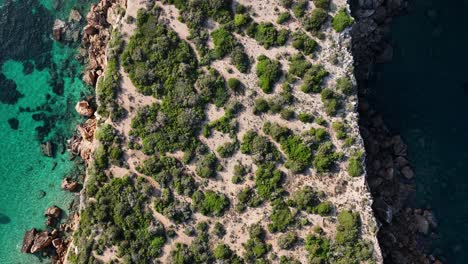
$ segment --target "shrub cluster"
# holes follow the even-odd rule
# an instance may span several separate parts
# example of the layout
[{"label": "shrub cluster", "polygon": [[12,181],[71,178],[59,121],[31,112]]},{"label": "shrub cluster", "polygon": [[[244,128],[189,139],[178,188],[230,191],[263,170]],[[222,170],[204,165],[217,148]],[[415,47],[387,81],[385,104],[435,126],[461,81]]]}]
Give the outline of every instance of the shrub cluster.
[{"label": "shrub cluster", "polygon": [[[117,247],[117,257],[121,259],[125,262],[149,263],[160,255],[166,240],[165,231],[163,225],[154,219],[146,207],[148,203],[151,187],[141,178],[134,180],[128,177],[116,178],[105,184],[96,193],[94,201],[89,202],[80,215],[80,224],[77,231],[74,234],[74,244],[79,246],[84,250],[77,252],[77,256],[73,251],[69,259],[71,263],[92,263],[95,259],[94,254],[90,254],[92,249],[96,254],[101,255],[108,248]],[[94,230],[101,230],[100,239],[95,241]]]},{"label": "shrub cluster", "polygon": [[305,33],[301,31],[296,31],[292,36],[292,46],[307,55],[311,55],[316,49],[317,47],[317,43]]},{"label": "shrub cluster", "polygon": [[251,130],[248,130],[243,137],[240,149],[242,153],[251,155],[255,163],[258,164],[273,162],[279,162],[281,159],[281,155],[272,142],[269,141],[267,137],[262,136]]},{"label": "shrub cluster", "polygon": [[278,31],[272,23],[268,23],[262,22],[258,25],[256,22],[252,22],[246,29],[246,34],[251,37],[255,39],[259,44],[264,46],[267,49],[271,47],[281,46],[285,45],[289,37],[289,31],[285,29],[282,29]]},{"label": "shrub cluster", "polygon": [[360,176],[364,173],[363,164],[363,153],[361,152],[356,152],[349,158],[348,165],[348,169],[347,167],[348,173],[351,177],[356,177]]},{"label": "shrub cluster", "polygon": [[271,249],[272,248],[270,244],[265,243],[265,231],[259,224],[255,224],[249,227],[249,239],[243,245],[245,250],[244,259],[249,263],[265,263],[266,259],[266,256]]},{"label": "shrub cluster", "polygon": [[192,195],[193,209],[198,211],[204,215],[209,216],[222,216],[227,208],[229,207],[229,199],[223,194],[219,194],[211,190],[203,191],[197,191]]},{"label": "shrub cluster", "polygon": [[258,78],[260,79],[258,84],[262,90],[266,93],[271,93],[273,90],[274,84],[278,81],[282,74],[281,67],[280,63],[276,60],[270,59],[264,55],[260,55],[257,59],[257,63],[256,72]]},{"label": "shrub cluster", "polygon": [[321,91],[321,98],[324,105],[325,111],[329,116],[335,116],[340,108],[341,108],[341,102],[337,93],[330,89],[327,88]]},{"label": "shrub cluster", "polygon": [[299,135],[295,135],[288,128],[282,127],[274,123],[266,122],[263,127],[263,131],[268,135],[269,135],[276,141],[280,143],[282,149],[286,154],[288,159],[285,164],[285,166],[295,173],[299,173],[303,171],[311,165],[312,157],[312,150],[311,146],[305,144],[301,137]]},{"label": "shrub cluster", "polygon": [[348,14],[345,8],[339,10],[332,20],[332,25],[336,32],[341,32],[346,28],[352,25],[353,21],[353,20]]},{"label": "shrub cluster", "polygon": [[329,75],[329,73],[325,70],[323,66],[319,65],[313,65],[305,72],[302,85],[301,86],[301,90],[306,93],[320,93],[322,90],[322,85],[323,79]]}]

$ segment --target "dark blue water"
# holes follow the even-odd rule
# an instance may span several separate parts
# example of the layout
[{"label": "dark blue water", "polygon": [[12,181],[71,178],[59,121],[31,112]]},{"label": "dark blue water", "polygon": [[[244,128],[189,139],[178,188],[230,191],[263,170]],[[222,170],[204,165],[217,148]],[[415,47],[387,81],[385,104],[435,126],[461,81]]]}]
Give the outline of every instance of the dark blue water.
[{"label": "dark blue water", "polygon": [[394,58],[391,63],[379,66],[372,84],[374,106],[383,113],[386,121],[393,130],[402,134],[409,146],[409,156],[416,173],[416,184],[417,188],[415,202],[419,206],[432,208],[439,221],[439,238],[435,240],[433,250],[449,263],[468,263],[468,95],[468,0],[448,0],[444,1],[424,0],[413,0],[410,14],[397,19],[393,22],[391,38],[394,48]]}]

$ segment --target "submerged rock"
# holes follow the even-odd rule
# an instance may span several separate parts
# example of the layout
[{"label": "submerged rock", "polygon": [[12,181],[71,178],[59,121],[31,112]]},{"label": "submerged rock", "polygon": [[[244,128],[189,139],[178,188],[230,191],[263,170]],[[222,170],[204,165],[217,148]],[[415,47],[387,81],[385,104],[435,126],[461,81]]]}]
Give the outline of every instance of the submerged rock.
[{"label": "submerged rock", "polygon": [[19,120],[16,118],[10,118],[9,120],[8,118],[8,123],[11,129],[16,130],[19,128]]},{"label": "submerged rock", "polygon": [[41,143],[40,147],[42,152],[45,156],[52,157],[54,156],[54,146],[52,142],[48,141],[49,142]]},{"label": "submerged rock", "polygon": [[21,250],[22,253],[30,253],[31,247],[33,246],[34,242],[35,235],[37,234],[37,230],[34,228],[32,228],[25,233]]}]

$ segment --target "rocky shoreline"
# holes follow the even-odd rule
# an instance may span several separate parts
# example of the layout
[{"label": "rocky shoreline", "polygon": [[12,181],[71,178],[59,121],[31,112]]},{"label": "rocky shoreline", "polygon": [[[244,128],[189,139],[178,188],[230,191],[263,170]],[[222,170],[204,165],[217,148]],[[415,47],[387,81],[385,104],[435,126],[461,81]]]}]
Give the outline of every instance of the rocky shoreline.
[{"label": "rocky shoreline", "polygon": [[367,100],[368,89],[367,84],[375,64],[388,62],[392,59],[393,51],[392,47],[385,38],[390,29],[391,23],[394,17],[404,15],[408,10],[409,3],[405,0],[360,0],[353,3],[352,8],[356,22],[351,32],[353,42],[352,51],[355,61],[355,76],[357,80],[359,92],[359,99],[360,131],[363,138],[366,151],[367,180],[374,200],[373,207],[376,217],[380,224],[378,238],[384,259],[384,263],[442,263],[433,256],[427,253],[433,235],[437,226],[437,222],[431,211],[417,208],[411,208],[407,201],[414,190],[414,174],[407,156],[407,147],[400,135],[393,133],[387,128],[381,115],[375,111]]},{"label": "rocky shoreline", "polygon": [[[84,72],[83,79],[86,84],[94,88],[99,77],[103,72],[106,66],[106,49],[110,36],[111,25],[114,13],[112,9],[125,3],[125,1],[104,0],[92,5],[89,12],[86,16],[86,26],[82,29],[80,23],[82,18],[78,11],[72,9],[68,21],[56,20],[51,34],[55,40],[64,43],[77,43],[81,37],[81,46],[77,58],[86,65]],[[66,263],[67,252],[72,242],[71,235],[77,226],[79,217],[78,208],[72,206],[69,216],[64,223],[60,224],[62,216],[62,209],[52,205],[44,214],[46,218],[44,230],[31,229],[25,232],[21,253],[38,254],[44,257],[51,257],[52,263]],[[97,119],[95,115],[95,98],[86,98],[76,104],[75,109],[79,115],[86,118],[85,122],[77,126],[77,134],[67,141],[67,148],[71,160],[78,156],[85,162],[86,166],[91,162],[93,149],[94,134],[97,124]],[[80,193],[82,189],[82,184],[72,177],[65,177],[61,184],[63,190],[71,192]],[[54,152],[54,146],[52,142],[46,142],[40,145],[44,155],[52,157]],[[83,175],[80,180],[86,180]]]}]

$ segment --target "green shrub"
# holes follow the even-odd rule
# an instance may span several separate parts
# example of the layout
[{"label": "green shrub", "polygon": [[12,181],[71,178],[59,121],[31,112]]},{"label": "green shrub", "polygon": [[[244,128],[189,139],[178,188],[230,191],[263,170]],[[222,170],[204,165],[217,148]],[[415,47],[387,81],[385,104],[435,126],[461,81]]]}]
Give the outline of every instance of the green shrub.
[{"label": "green shrub", "polygon": [[151,177],[155,179],[162,188],[167,188],[175,190],[177,194],[191,196],[192,194],[197,188],[195,181],[192,176],[187,173],[183,168],[182,163],[174,157],[164,156],[159,157],[155,156],[151,156],[151,157],[144,161],[142,165],[136,168],[138,172]]},{"label": "green shrub", "polygon": [[341,211],[338,215],[338,226],[337,224],[335,239],[336,243],[333,247],[333,251],[338,255],[342,256],[334,260],[339,262],[337,263],[360,263],[364,262],[372,257],[372,251],[373,251],[371,243],[362,240],[359,237],[360,222],[358,213],[350,211]]},{"label": "green shrub", "polygon": [[334,166],[335,162],[337,159],[335,152],[333,150],[333,144],[330,142],[326,142],[319,146],[319,147],[317,151],[313,160],[313,165],[316,170],[320,173],[330,171],[333,166]]},{"label": "green shrub", "polygon": [[196,166],[196,170],[195,170],[198,176],[204,178],[210,178],[215,176],[216,174],[216,168],[218,164],[218,161],[216,157],[213,153],[210,153],[203,156],[199,159],[197,161]]},{"label": "green shrub", "polygon": [[195,84],[195,88],[197,89],[200,96],[205,102],[214,104],[218,107],[222,107],[228,100],[230,95],[227,89],[225,81],[223,77],[216,69],[210,68],[208,71],[199,77]]},{"label": "green shrub", "polygon": [[238,91],[242,88],[242,84],[238,79],[234,78],[229,78],[227,81],[227,85],[230,89],[234,91]]},{"label": "green shrub", "polygon": [[209,216],[223,216],[224,212],[229,206],[229,199],[223,194],[218,194],[210,190],[202,192],[197,190],[192,196],[193,207],[197,210],[204,215]]},{"label": "green shrub", "polygon": [[311,54],[315,51],[317,47],[317,43],[305,33],[301,31],[298,31],[293,34],[292,39],[292,46],[300,51],[304,52],[304,54],[309,55]]},{"label": "green shrub", "polygon": [[323,10],[328,10],[328,9],[330,5],[330,0],[313,0],[313,2],[315,6],[315,7],[325,9]]},{"label": "green shrub", "polygon": [[295,118],[295,113],[293,109],[289,108],[283,108],[280,113],[281,118],[282,118],[286,120],[291,120]]},{"label": "green shrub", "polygon": [[[166,235],[163,225],[155,219],[147,208],[149,200],[149,195],[151,186],[143,179],[134,180],[128,177],[114,179],[100,187],[95,196],[95,200],[88,203],[81,213],[80,222],[78,229],[74,235],[74,240],[76,244],[84,253],[88,252],[85,245],[97,245],[97,243],[104,243],[104,247],[108,248],[115,247],[123,259],[128,259],[131,255],[133,261],[137,263],[149,263],[160,256],[166,240]],[[102,242],[96,241],[96,236],[90,235],[92,230],[101,230],[100,237]],[[88,263],[89,256],[83,256],[79,253],[79,263]],[[147,231],[151,229],[151,233]]]},{"label": "green shrub", "polygon": [[227,245],[223,244],[218,244],[214,250],[214,257],[218,260],[227,260],[231,257],[233,252],[232,251]]},{"label": "green shrub", "polygon": [[267,199],[271,199],[275,197],[282,192],[281,184],[283,177],[283,173],[279,170],[275,168],[274,164],[270,163],[265,163],[267,164],[262,164],[258,166],[255,176],[255,182],[257,191],[260,197]]},{"label": "green shrub", "polygon": [[268,112],[270,108],[268,101],[262,98],[259,98],[255,100],[255,104],[253,109],[253,113],[257,115]]},{"label": "green shrub", "polygon": [[310,263],[328,263],[331,252],[331,250],[330,241],[326,238],[323,237],[310,234],[306,238],[305,243],[305,247],[308,253],[309,253],[308,258]]},{"label": "green shrub", "polygon": [[268,162],[277,162],[281,160],[281,155],[274,145],[270,142],[268,138],[263,136],[258,135],[255,131],[250,130],[245,133],[243,137],[240,149],[242,153],[246,154],[251,155],[253,160],[256,164],[260,164]]},{"label": "green shrub", "polygon": [[228,142],[218,147],[217,150],[218,154],[223,158],[228,158],[233,156],[237,151],[239,147],[239,143],[236,141],[232,142]]},{"label": "green shrub", "polygon": [[292,8],[293,13],[296,18],[302,18],[305,14],[306,11],[308,7],[308,1],[306,0],[300,0],[295,3],[294,4]]},{"label": "green shrub", "polygon": [[[301,78],[305,75],[310,68],[312,68],[312,64],[303,56],[299,54],[298,54],[291,57],[289,67],[289,74],[291,74],[297,76]],[[294,43],[293,41],[293,45],[294,47]]]},{"label": "green shrub", "polygon": [[116,137],[116,132],[114,128],[109,124],[102,124],[97,130],[95,134],[95,138],[103,144],[108,146],[112,144],[114,141]]},{"label": "green shrub", "polygon": [[303,80],[303,84],[301,86],[301,90],[306,93],[320,93],[322,89],[322,83],[324,78],[330,74],[325,70],[323,66],[319,65],[314,65],[309,69],[308,69],[304,76]]},{"label": "green shrub", "polygon": [[236,45],[236,41],[234,37],[226,28],[222,27],[219,28],[214,30],[211,34],[215,48],[215,57],[218,58],[222,58],[232,52],[234,48]]},{"label": "green shrub", "polygon": [[319,202],[317,195],[313,189],[309,186],[305,186],[300,189],[292,194],[292,198],[288,202],[290,205],[298,209],[298,210],[302,210],[307,212],[310,213],[314,212],[315,208]]},{"label": "green shrub", "polygon": [[294,232],[288,232],[284,234],[283,234],[278,237],[278,247],[281,249],[285,249],[287,250],[293,248],[298,241],[298,237],[296,233]]},{"label": "green shrub", "polygon": [[231,63],[242,73],[246,73],[249,71],[251,62],[248,56],[245,52],[242,47],[236,46],[238,47],[235,47],[231,54]]},{"label": "green shrub", "polygon": [[287,30],[283,29],[278,32],[272,23],[267,23],[263,22],[259,24],[252,22],[246,31],[246,34],[253,38],[261,45],[262,45],[267,49],[274,46],[281,46],[285,44],[288,38],[289,33]]},{"label": "green shrub", "polygon": [[347,136],[347,127],[343,122],[339,122],[337,121],[332,123],[332,127],[335,133],[335,135],[337,138],[342,140],[346,138]]},{"label": "green shrub", "polygon": [[234,19],[234,25],[239,28],[244,26],[247,25],[248,22],[249,24],[250,18],[247,14],[235,14]]},{"label": "green shrub", "polygon": [[247,187],[239,192],[237,195],[238,202],[236,206],[236,210],[239,212],[245,211],[246,207],[255,207],[259,206],[262,202],[262,199],[251,189]]},{"label": "green shrub", "polygon": [[243,245],[245,252],[244,257],[247,263],[264,263],[261,261],[265,261],[267,253],[271,250],[271,244],[266,244],[264,240],[264,236],[265,232],[262,227],[257,224],[255,224],[250,227],[249,233],[250,237]]},{"label": "green shrub", "polygon": [[316,206],[315,210],[319,215],[324,216],[329,215],[331,213],[333,206],[331,202],[327,201],[323,202],[322,202]]},{"label": "green shrub", "polygon": [[306,123],[312,123],[314,120],[314,116],[312,114],[308,113],[300,113],[298,116],[298,118],[301,122]]},{"label": "green shrub", "polygon": [[330,89],[326,88],[328,89],[324,89],[321,93],[321,98],[325,108],[325,112],[330,116],[334,116],[340,108],[341,106],[341,102],[340,102],[337,94]]},{"label": "green shrub", "polygon": [[286,256],[281,256],[280,258],[280,262],[278,263],[283,264],[301,264],[301,262],[297,260],[292,257]]},{"label": "green shrub", "polygon": [[281,7],[282,6],[286,8],[290,8],[293,5],[294,1],[295,0],[280,0]]},{"label": "green shrub", "polygon": [[363,153],[361,152],[356,152],[350,157],[348,162],[348,166],[347,171],[348,169],[348,174],[352,177],[356,177],[360,176],[364,173],[363,164],[362,166],[363,160]]},{"label": "green shrub", "polygon": [[244,178],[249,171],[251,169],[247,167],[239,162],[235,165],[234,166],[234,171],[232,179],[232,181],[234,184],[238,184],[244,181]]},{"label": "green shrub", "polygon": [[275,202],[275,205],[273,206],[273,210],[270,216],[270,219],[271,223],[267,225],[270,232],[284,232],[294,221],[294,216],[289,208],[285,203],[281,202]]},{"label": "green shrub", "polygon": [[273,60],[261,54],[257,59],[258,63],[257,64],[256,74],[259,79],[259,85],[262,90],[266,93],[271,93],[273,89],[274,84],[278,81],[281,76],[281,69],[280,64],[277,60]]},{"label": "green shrub", "polygon": [[336,82],[336,90],[341,92],[346,95],[349,95],[353,93],[353,88],[351,80],[350,81],[349,77],[340,77],[342,78],[338,78]]},{"label": "green shrub", "polygon": [[340,32],[341,32],[346,28],[352,25],[353,21],[353,20],[348,14],[345,8],[339,10],[332,20],[332,25],[335,31]]},{"label": "green shrub", "polygon": [[223,238],[226,235],[226,231],[224,227],[221,223],[217,222],[216,222],[213,227],[213,234],[219,238]]},{"label": "green shrub", "polygon": [[318,32],[323,24],[326,20],[328,16],[327,12],[324,9],[320,8],[314,8],[311,13],[306,17],[305,18],[303,23],[306,30],[314,33]]},{"label": "green shrub", "polygon": [[287,12],[284,12],[280,13],[278,17],[276,22],[279,24],[283,24],[287,22],[291,19],[290,13],[286,11]]}]

